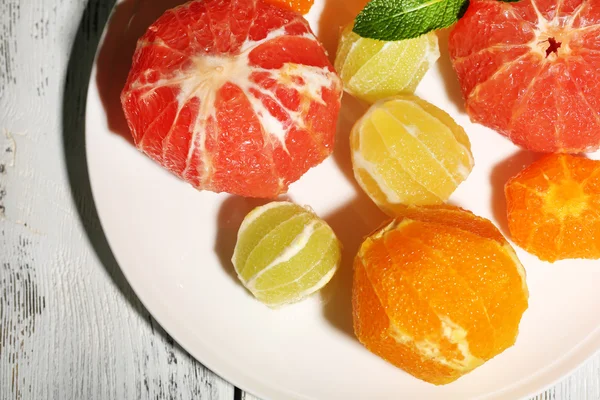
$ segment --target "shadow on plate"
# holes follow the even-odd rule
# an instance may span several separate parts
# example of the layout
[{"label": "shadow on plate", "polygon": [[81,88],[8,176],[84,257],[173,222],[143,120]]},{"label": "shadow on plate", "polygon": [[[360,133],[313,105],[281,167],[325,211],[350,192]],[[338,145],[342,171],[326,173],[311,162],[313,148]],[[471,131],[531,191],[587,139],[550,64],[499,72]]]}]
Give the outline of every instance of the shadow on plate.
[{"label": "shadow on plate", "polygon": [[504,235],[509,235],[506,200],[504,192],[504,187],[507,181],[518,173],[523,169],[541,157],[541,155],[524,150],[520,150],[498,164],[493,169],[490,178],[492,189],[492,213],[499,228]]},{"label": "shadow on plate", "polygon": [[363,193],[355,180],[352,165],[350,145],[350,135],[352,128],[357,120],[365,114],[369,107],[369,105],[361,101],[346,93],[344,93],[337,127],[335,148],[332,156],[350,183],[354,185],[357,192]]},{"label": "shadow on plate", "polygon": [[186,0],[163,0],[159,1],[145,0],[127,0],[120,3],[115,7],[106,30],[106,36],[98,53],[97,66],[97,75],[96,80],[101,101],[106,112],[109,130],[121,136],[133,145],[133,139],[131,135],[121,106],[120,95],[126,81],[130,69],[138,38],[142,36],[150,25],[167,10],[186,2]]},{"label": "shadow on plate", "polygon": [[444,83],[443,87],[447,94],[448,99],[454,104],[460,112],[466,112],[463,98],[461,92],[461,88],[456,74],[453,68],[448,49],[448,39],[450,31],[450,28],[437,31],[440,53],[440,58],[436,64],[440,74]]},{"label": "shadow on plate", "polygon": [[353,260],[364,238],[388,218],[372,201],[359,186],[355,179],[352,167],[350,143],[350,133],[354,123],[367,111],[368,105],[345,93],[342,103],[342,108],[338,124],[335,149],[333,156],[336,163],[347,179],[355,188],[355,198],[324,217],[343,244],[342,263],[338,271],[330,283],[322,289],[321,295],[324,300],[323,313],[327,320],[336,328],[354,338],[352,322],[352,308],[351,304],[352,290]]},{"label": "shadow on plate", "polygon": [[326,319],[336,328],[354,338],[352,319],[352,293],[353,261],[363,240],[388,218],[368,197],[361,192],[356,198],[324,217],[327,222],[332,228],[343,245],[342,256],[342,261],[339,269],[329,284],[322,289],[321,295],[324,300],[323,313]]},{"label": "shadow on plate", "polygon": [[[77,209],[78,215],[90,243],[100,262],[123,297],[162,341],[186,354],[159,325],[140,301],[127,281],[112,252],[101,226],[91,189],[85,146],[85,114],[87,93],[96,50],[103,30],[116,0],[89,0],[79,25],[68,63],[62,108],[62,131],[64,153],[72,200]],[[133,1],[126,1],[115,9],[116,20],[112,20],[108,29],[115,38],[115,30],[122,33],[123,27],[117,29],[113,23],[126,24],[130,20],[125,17],[124,10],[132,11]],[[104,98],[106,102],[113,101],[120,107],[118,92],[113,89],[116,99]],[[104,46],[101,50],[105,59],[112,58]],[[115,77],[114,84],[118,85],[116,73],[124,66],[115,66]],[[118,122],[109,121],[112,130],[117,128]],[[114,58],[115,62],[124,54]],[[165,6],[169,1],[160,2]],[[106,97],[107,92],[103,91]]]},{"label": "shadow on plate", "polygon": [[217,223],[218,231],[214,249],[220,261],[221,266],[234,281],[241,286],[243,286],[238,277],[231,260],[237,240],[237,236],[240,225],[247,214],[256,207],[269,203],[272,200],[260,199],[251,199],[232,195],[223,202],[219,210],[217,217]]},{"label": "shadow on plate", "polygon": [[343,29],[354,20],[356,16],[364,7],[368,2],[368,0],[325,0],[325,5],[319,21],[319,39],[323,44],[329,55],[331,62],[334,62],[339,38]]}]

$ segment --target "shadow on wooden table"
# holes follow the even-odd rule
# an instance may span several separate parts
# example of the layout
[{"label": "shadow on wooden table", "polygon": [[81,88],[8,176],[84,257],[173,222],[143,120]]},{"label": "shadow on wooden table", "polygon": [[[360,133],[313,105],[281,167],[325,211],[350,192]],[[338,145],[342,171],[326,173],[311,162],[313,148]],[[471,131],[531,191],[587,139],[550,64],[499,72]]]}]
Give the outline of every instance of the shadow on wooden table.
[{"label": "shadow on wooden table", "polygon": [[[93,65],[95,52],[99,42],[103,27],[108,19],[115,0],[92,0],[88,3],[78,29],[68,64],[62,108],[63,143],[67,173],[71,189],[71,195],[87,237],[99,260],[123,297],[148,325],[154,333],[171,346],[177,347],[182,354],[187,354],[156,322],[138,298],[123,274],[110,248],[101,226],[91,190],[85,148],[85,115],[87,91]],[[117,86],[122,77],[126,62],[118,62],[114,59],[114,69],[108,64],[104,77]],[[103,100],[120,109],[119,90],[113,87],[108,91],[103,93]],[[132,1],[127,1],[115,9],[115,20],[120,24],[127,24],[129,20],[119,16],[124,7],[131,7]],[[109,127],[117,132],[124,127],[115,112],[114,119],[109,118]],[[108,37],[118,41],[119,36],[113,32],[122,32],[122,26],[113,28],[112,23],[108,29]],[[102,58],[111,59],[104,46],[100,51]],[[159,2],[166,7],[174,1]]]}]

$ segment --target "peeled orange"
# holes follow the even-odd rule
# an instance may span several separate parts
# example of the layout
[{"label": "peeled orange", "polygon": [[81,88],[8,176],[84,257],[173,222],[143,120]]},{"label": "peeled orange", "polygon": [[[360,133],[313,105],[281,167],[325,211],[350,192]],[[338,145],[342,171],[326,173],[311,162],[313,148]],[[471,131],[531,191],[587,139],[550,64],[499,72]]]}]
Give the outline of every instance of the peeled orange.
[{"label": "peeled orange", "polygon": [[352,302],[355,334],[364,346],[377,355],[418,378],[437,385],[452,382],[502,352],[515,343],[521,318],[528,305],[528,291],[525,278],[525,272],[514,251],[491,222],[459,208],[448,206],[408,207],[398,218],[368,237],[362,245],[355,259]]}]

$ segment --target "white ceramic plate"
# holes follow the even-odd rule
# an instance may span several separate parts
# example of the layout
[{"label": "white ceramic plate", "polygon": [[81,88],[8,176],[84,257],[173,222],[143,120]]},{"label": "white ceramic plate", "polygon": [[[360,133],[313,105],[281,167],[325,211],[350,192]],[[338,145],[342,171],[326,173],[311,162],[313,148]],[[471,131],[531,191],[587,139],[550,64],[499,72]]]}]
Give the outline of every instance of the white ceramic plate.
[{"label": "white ceramic plate", "polygon": [[[441,388],[420,381],[376,357],[361,346],[352,334],[350,298],[351,262],[361,238],[384,218],[352,180],[347,136],[354,120],[361,115],[361,107],[345,96],[335,154],[292,186],[288,197],[299,203],[308,204],[331,224],[345,245],[343,268],[322,293],[296,305],[274,312],[256,301],[237,281],[230,260],[240,220],[259,202],[232,196],[197,191],[175,178],[138,152],[126,139],[118,96],[136,39],[154,18],[178,0],[147,1],[145,6],[130,0],[117,4],[99,52],[88,94],[86,143],[91,183],[100,218],[113,252],[136,293],[162,326],[192,355],[232,383],[259,396],[274,399],[416,399],[515,398],[537,393],[561,378],[600,348],[600,290],[600,267],[597,261],[565,261],[549,265],[518,249],[518,254],[526,268],[530,293],[530,306],[524,315],[516,345],[468,375]],[[450,113],[469,133],[477,165],[468,179],[452,197],[451,201],[495,222],[506,234],[502,184],[534,158],[487,128],[471,123],[464,110],[445,47],[446,39],[441,35],[442,58],[421,83],[416,93]],[[318,0],[308,19],[331,50],[340,26],[348,22],[365,1]]]}]

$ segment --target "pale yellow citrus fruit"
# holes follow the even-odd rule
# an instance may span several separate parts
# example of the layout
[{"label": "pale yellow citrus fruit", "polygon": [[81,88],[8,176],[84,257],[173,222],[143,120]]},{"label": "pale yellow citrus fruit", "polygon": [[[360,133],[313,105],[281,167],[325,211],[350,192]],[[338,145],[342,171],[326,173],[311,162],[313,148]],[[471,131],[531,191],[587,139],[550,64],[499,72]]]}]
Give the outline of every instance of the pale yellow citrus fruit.
[{"label": "pale yellow citrus fruit", "polygon": [[273,202],[256,208],[247,215],[240,227],[232,261],[239,278],[245,287],[260,301],[272,308],[299,301],[319,290],[328,283],[335,273],[339,265],[341,257],[341,245],[335,234],[328,224],[308,209],[289,202]]},{"label": "pale yellow citrus fruit", "polygon": [[440,55],[437,35],[432,32],[413,39],[389,42],[363,38],[352,31],[352,26],[348,26],[342,33],[335,60],[335,67],[343,81],[345,90],[354,96],[371,103],[400,93],[412,93],[416,88],[429,68],[436,62]]},{"label": "pale yellow citrus fruit", "polygon": [[400,95],[389,99],[375,103],[355,125],[352,130],[350,139],[354,174],[360,186],[383,211],[394,217],[405,205],[429,205],[444,203],[470,173],[474,165],[469,139],[463,129],[447,114],[435,106],[413,95]]}]

